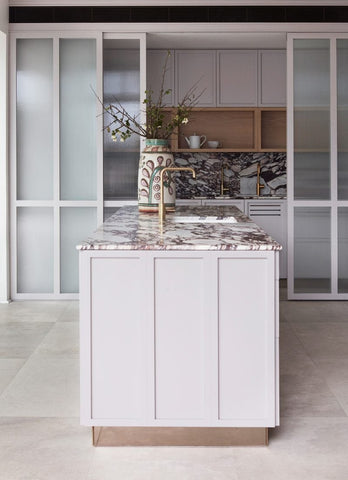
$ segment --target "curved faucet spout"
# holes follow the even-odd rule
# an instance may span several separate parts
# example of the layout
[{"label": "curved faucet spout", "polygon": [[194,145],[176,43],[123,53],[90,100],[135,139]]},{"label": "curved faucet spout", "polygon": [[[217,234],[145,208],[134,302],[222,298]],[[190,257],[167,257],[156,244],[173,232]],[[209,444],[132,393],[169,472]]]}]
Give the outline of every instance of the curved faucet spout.
[{"label": "curved faucet spout", "polygon": [[166,210],[164,200],[164,192],[163,177],[165,172],[168,171],[190,171],[192,174],[193,178],[196,178],[196,174],[195,170],[191,167],[165,167],[161,169],[160,176],[160,199],[158,209],[160,223],[161,221],[162,223],[165,218],[166,214]]},{"label": "curved faucet spout", "polygon": [[257,164],[257,174],[256,189],[256,193],[258,197],[260,194],[260,190],[265,186],[260,183],[261,175],[261,166],[259,161]]}]

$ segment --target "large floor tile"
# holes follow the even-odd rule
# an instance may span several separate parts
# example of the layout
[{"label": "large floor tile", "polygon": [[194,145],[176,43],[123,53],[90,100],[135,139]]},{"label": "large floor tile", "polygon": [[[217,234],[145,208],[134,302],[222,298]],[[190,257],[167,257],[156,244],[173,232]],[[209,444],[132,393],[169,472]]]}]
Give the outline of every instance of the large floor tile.
[{"label": "large floor tile", "polygon": [[286,302],[280,302],[281,306],[282,318],[287,321],[300,323],[317,322],[344,322],[348,323],[348,301],[288,301]]},{"label": "large floor tile", "polygon": [[50,322],[37,322],[33,323],[24,321],[22,322],[7,322],[0,323],[0,358],[26,358],[31,355],[52,327],[54,325]]},{"label": "large floor tile", "polygon": [[58,319],[59,322],[78,322],[79,320],[79,301],[75,300],[77,301],[70,301],[67,306],[67,308],[63,311]]},{"label": "large floor tile", "polygon": [[292,327],[296,335],[302,344],[307,354],[314,360],[322,358],[331,358],[333,359],[348,358],[348,322],[328,322],[324,323],[316,322],[309,322],[307,323],[293,323]]},{"label": "large floor tile", "polygon": [[280,374],[280,413],[281,417],[292,417],[296,418],[305,417],[346,417],[346,413],[341,406],[336,397],[329,388],[327,384],[314,369],[310,374],[308,370],[307,375],[285,374]]},{"label": "large floor tile", "polygon": [[78,358],[79,352],[79,324],[76,322],[56,322],[54,325],[35,351],[35,356],[51,357]]},{"label": "large floor tile", "polygon": [[86,480],[89,474],[91,462],[95,449],[91,445],[91,438],[89,429],[79,426],[77,419],[20,418],[0,418],[0,478],[4,480]]},{"label": "large floor tile", "polygon": [[[0,395],[4,390],[14,378],[20,369],[23,365],[26,359],[0,359]],[[0,414],[1,416],[1,411]]]},{"label": "large floor tile", "polygon": [[266,480],[272,479],[292,480],[296,479],[307,480],[343,480],[347,477],[348,465],[347,447],[348,443],[348,418],[281,418],[281,426],[271,430],[269,447],[263,448],[242,448],[233,450],[239,480],[259,479]]},{"label": "large floor tile", "polygon": [[42,358],[38,356],[29,359],[22,368],[10,384],[0,396],[0,416],[47,417],[79,417],[79,364],[77,359]]},{"label": "large floor tile", "polygon": [[116,479],[139,480],[168,480],[216,480],[238,480],[232,448],[206,448],[198,447],[194,448],[180,447],[158,447],[156,448],[124,448],[120,449],[110,448],[97,449],[91,466],[91,470],[88,480],[112,480]]},{"label": "large floor tile", "polygon": [[316,361],[316,366],[318,370],[322,376],[325,380],[330,389],[348,416],[348,359],[342,359],[336,360],[325,358],[323,358]]},{"label": "large floor tile", "polygon": [[41,322],[43,321],[48,322],[55,322],[60,318],[65,310],[69,307],[70,303],[67,301],[16,301],[8,304],[0,304],[0,322],[14,321]]},{"label": "large floor tile", "polygon": [[348,417],[344,418],[332,418],[324,417],[320,418],[314,417],[304,417],[300,419],[294,418],[281,418],[281,426],[270,430],[270,443],[268,448],[270,452],[277,454],[284,452],[294,455],[298,454],[329,455],[333,455],[337,458],[343,458],[348,463],[347,449],[348,441]]}]

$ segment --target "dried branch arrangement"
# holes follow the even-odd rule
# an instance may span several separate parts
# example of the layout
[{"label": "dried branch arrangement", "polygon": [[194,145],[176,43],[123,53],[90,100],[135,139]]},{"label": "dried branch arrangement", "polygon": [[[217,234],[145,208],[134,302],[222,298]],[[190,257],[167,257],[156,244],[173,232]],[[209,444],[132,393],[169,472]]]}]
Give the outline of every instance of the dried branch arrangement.
[{"label": "dried branch arrangement", "polygon": [[[179,126],[188,122],[191,111],[197,103],[203,91],[196,95],[198,82],[191,87],[175,108],[174,115],[165,115],[164,108],[169,106],[166,102],[166,97],[171,94],[171,89],[164,89],[165,79],[168,68],[168,62],[170,55],[169,51],[162,70],[161,85],[157,101],[153,98],[154,91],[150,90],[145,90],[145,98],[143,102],[143,111],[134,115],[129,113],[117,98],[110,104],[105,104],[98,98],[103,108],[103,114],[106,118],[106,123],[104,130],[111,134],[113,141],[119,141],[124,142],[133,135],[137,135],[149,139],[168,139],[176,130]],[[142,113],[146,113],[146,123],[142,124],[140,119],[143,118]]]}]

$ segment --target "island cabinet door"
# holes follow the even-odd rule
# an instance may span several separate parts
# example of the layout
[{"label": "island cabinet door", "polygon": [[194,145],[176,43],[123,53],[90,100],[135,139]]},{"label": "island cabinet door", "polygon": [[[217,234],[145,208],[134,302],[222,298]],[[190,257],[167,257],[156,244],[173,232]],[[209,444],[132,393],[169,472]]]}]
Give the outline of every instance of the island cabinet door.
[{"label": "island cabinet door", "polygon": [[150,299],[146,296],[146,287],[148,280],[144,274],[148,270],[143,258],[133,252],[122,255],[104,255],[94,251],[91,257],[88,252],[82,252],[80,260],[81,301],[80,303],[81,331],[81,420],[83,424],[102,425],[140,425],[145,423],[147,400],[147,382],[149,367],[147,359],[149,358],[147,346],[148,337],[153,335],[152,326],[148,324]]},{"label": "island cabinet door", "polygon": [[159,425],[208,425],[209,409],[211,394],[212,364],[213,352],[211,348],[215,321],[212,322],[210,295],[211,291],[209,282],[212,277],[209,264],[202,255],[192,252],[169,252],[154,258],[154,404],[154,422]]},{"label": "island cabinet door", "polygon": [[218,260],[218,331],[219,341],[218,396],[218,419],[222,425],[271,427],[276,425],[276,357],[275,348],[277,309],[275,280],[276,265],[274,259],[274,252],[240,252],[235,258],[221,256]]}]

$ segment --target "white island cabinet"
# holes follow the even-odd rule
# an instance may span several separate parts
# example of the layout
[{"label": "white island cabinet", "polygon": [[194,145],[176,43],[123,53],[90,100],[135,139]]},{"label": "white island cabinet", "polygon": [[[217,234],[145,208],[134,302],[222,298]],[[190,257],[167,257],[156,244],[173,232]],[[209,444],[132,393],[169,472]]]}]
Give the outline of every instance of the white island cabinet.
[{"label": "white island cabinet", "polygon": [[[136,207],[125,207],[112,217],[85,243],[80,246],[81,356],[81,422],[85,425],[108,427],[246,427],[265,429],[278,425],[278,254],[281,247],[234,207],[178,207],[176,214],[168,214],[161,231],[157,216],[138,213]],[[238,222],[198,223],[176,222],[177,216],[234,217]]]}]

